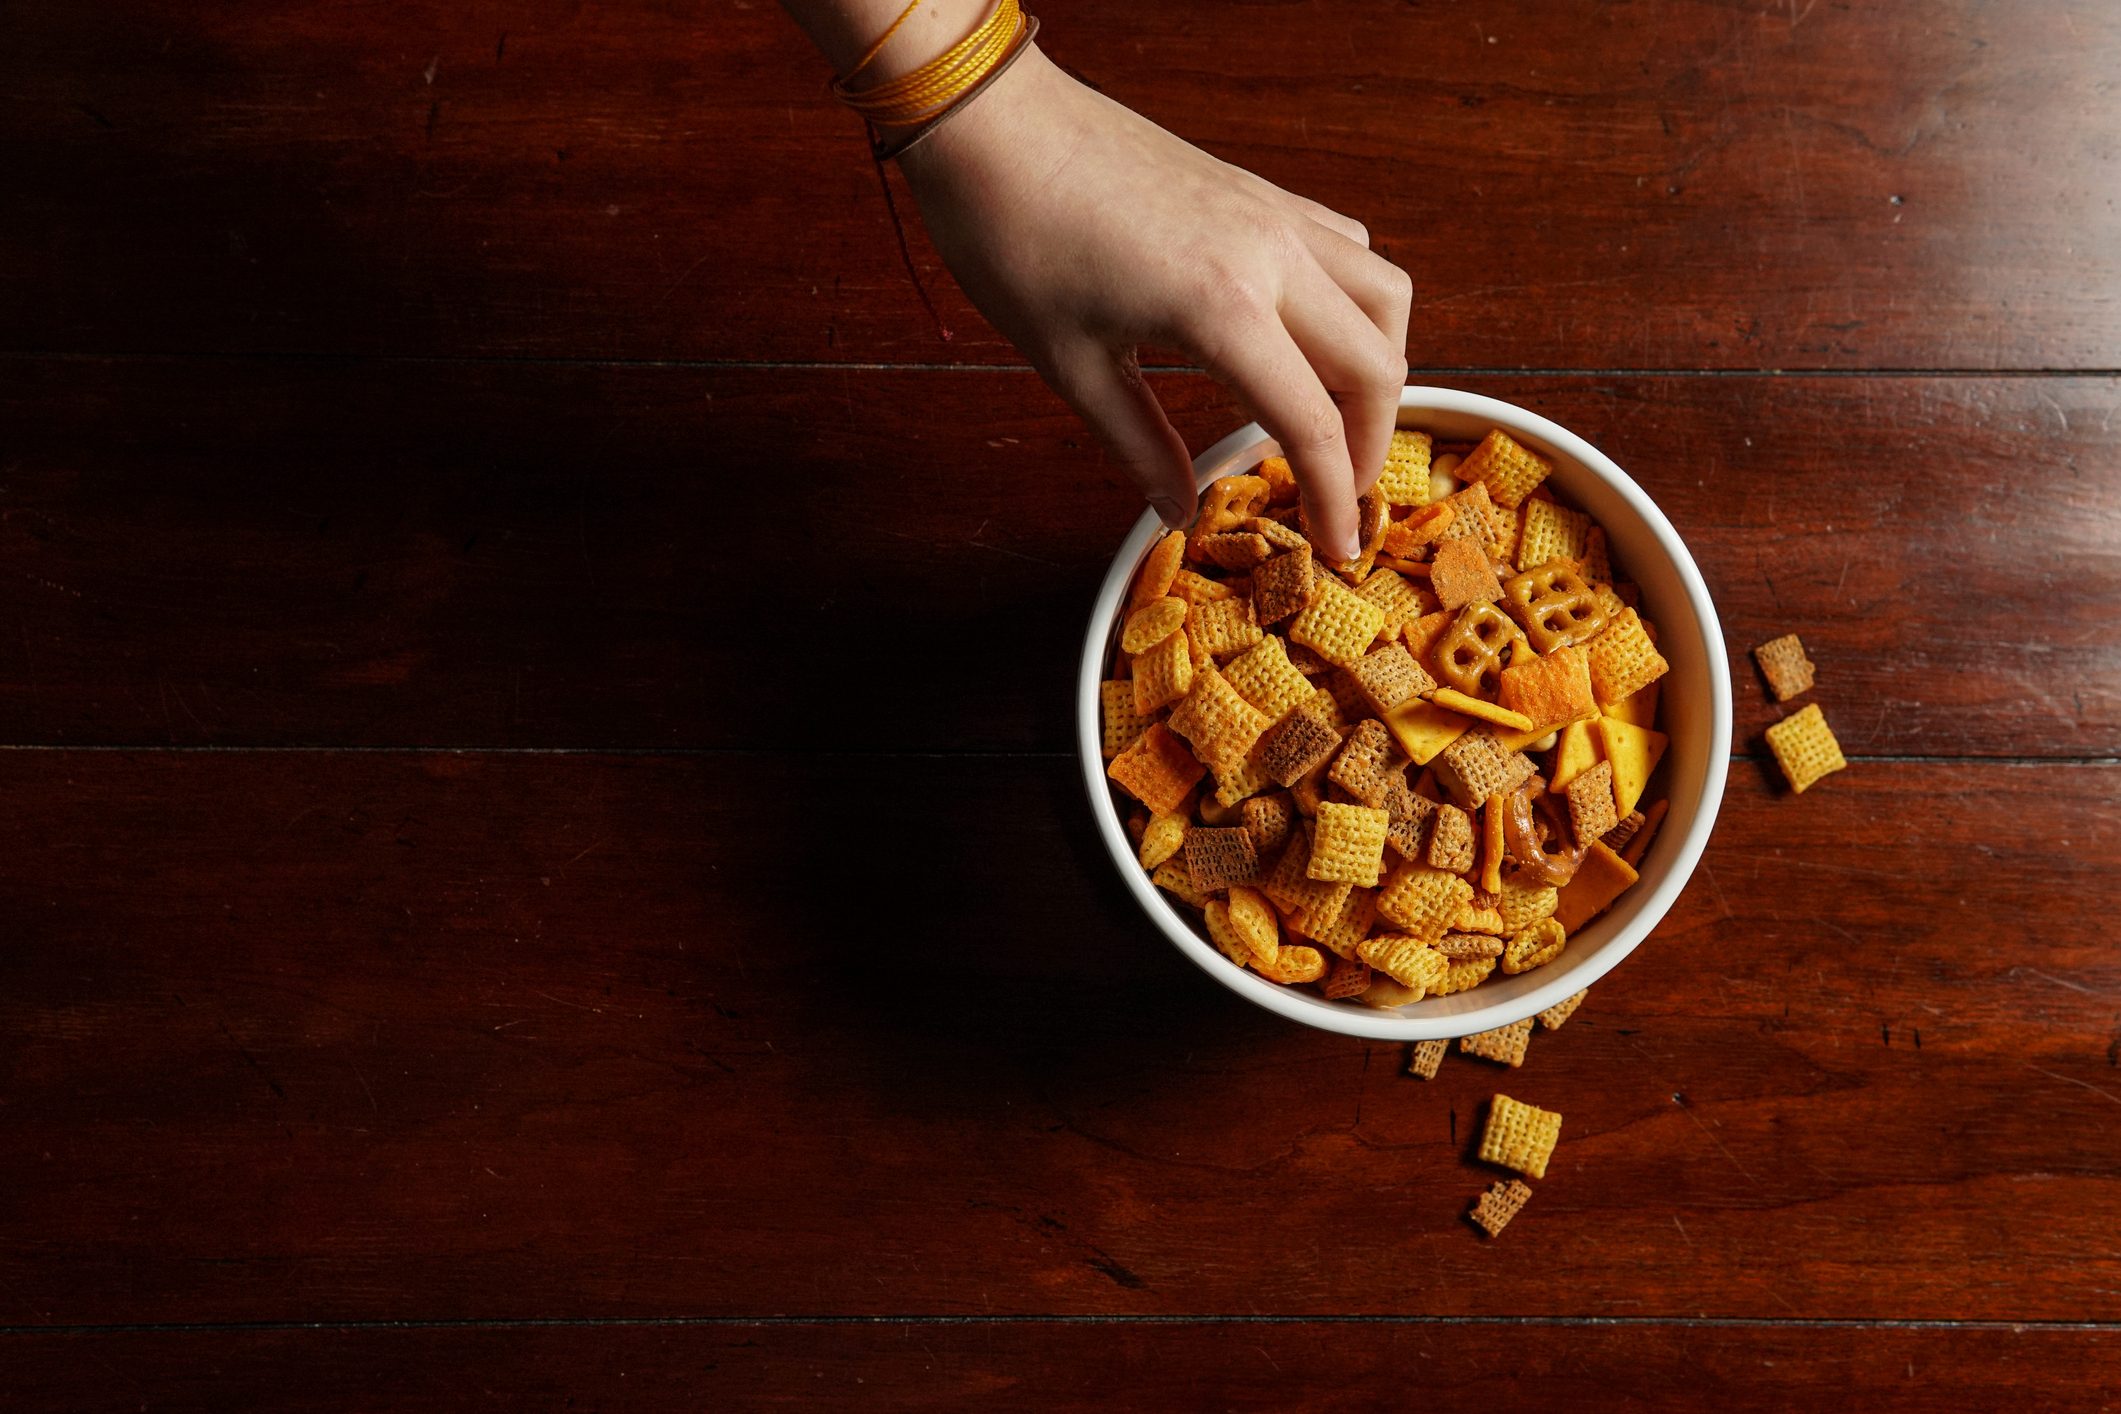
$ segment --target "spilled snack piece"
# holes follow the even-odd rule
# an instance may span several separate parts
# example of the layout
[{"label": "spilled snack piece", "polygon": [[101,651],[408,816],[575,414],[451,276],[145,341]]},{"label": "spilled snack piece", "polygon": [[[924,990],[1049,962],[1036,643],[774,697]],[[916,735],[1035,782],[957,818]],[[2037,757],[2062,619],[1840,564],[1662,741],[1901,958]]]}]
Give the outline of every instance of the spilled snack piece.
[{"label": "spilled snack piece", "polygon": [[1815,684],[1816,668],[1805,652],[1798,635],[1792,633],[1778,637],[1756,647],[1752,652],[1777,701],[1786,701],[1811,689]]},{"label": "spilled snack piece", "polygon": [[1432,1040],[1415,1043],[1410,1047],[1407,1068],[1409,1073],[1425,1080],[1436,1078],[1450,1042],[1443,1040]]},{"label": "spilled snack piece", "polygon": [[1846,768],[1847,762],[1817,703],[1812,703],[1793,715],[1767,728],[1766,737],[1771,750],[1794,792],[1801,793],[1825,776]]},{"label": "spilled snack piece", "polygon": [[1492,1099],[1478,1156],[1481,1161],[1513,1169],[1530,1177],[1544,1179],[1546,1167],[1557,1142],[1563,1116],[1516,1100],[1498,1093]]},{"label": "spilled snack piece", "polygon": [[1587,995],[1587,988],[1536,1014],[1536,1019],[1545,1030],[1559,1030],[1581,1005]]},{"label": "spilled snack piece", "polygon": [[[1136,574],[1098,699],[1100,748],[1113,787],[1140,804],[1128,834],[1151,881],[1237,964],[1338,1003],[1389,1008],[1465,990],[1553,961],[1569,938],[1629,888],[1662,815],[1660,685],[1670,671],[1634,587],[1617,579],[1605,530],[1550,487],[1547,454],[1499,430],[1438,450],[1431,431],[1400,428],[1377,488],[1359,500],[1361,553],[1341,563],[1310,541],[1293,475],[1278,457],[1207,486],[1192,530],[1159,535]],[[1521,1060],[1529,1023],[1466,1042],[1469,1053]]]},{"label": "spilled snack piece", "polygon": [[1497,1182],[1476,1201],[1468,1216],[1492,1238],[1498,1236],[1530,1199],[1532,1189],[1519,1178]]},{"label": "spilled snack piece", "polygon": [[1514,1068],[1521,1067],[1526,1054],[1533,1025],[1532,1019],[1528,1018],[1503,1027],[1460,1038],[1461,1053],[1504,1064]]}]

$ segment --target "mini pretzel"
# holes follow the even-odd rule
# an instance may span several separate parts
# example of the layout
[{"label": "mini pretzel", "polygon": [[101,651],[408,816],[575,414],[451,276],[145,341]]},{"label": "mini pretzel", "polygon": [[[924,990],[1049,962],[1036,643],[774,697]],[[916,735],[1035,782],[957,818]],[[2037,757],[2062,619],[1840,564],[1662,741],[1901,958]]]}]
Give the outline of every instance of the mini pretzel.
[{"label": "mini pretzel", "polygon": [[1433,653],[1436,677],[1447,685],[1470,696],[1492,697],[1498,688],[1505,655],[1513,643],[1524,640],[1525,635],[1510,618],[1489,602],[1477,602],[1469,604],[1438,640]]},{"label": "mini pretzel", "polygon": [[1534,649],[1542,654],[1589,641],[1607,626],[1608,611],[1571,562],[1551,561],[1508,579],[1504,586],[1505,599],[1524,628]]},{"label": "mini pretzel", "polygon": [[1264,478],[1250,475],[1223,477],[1210,485],[1203,498],[1197,533],[1199,537],[1235,530],[1244,520],[1264,513],[1270,494],[1270,486]]}]

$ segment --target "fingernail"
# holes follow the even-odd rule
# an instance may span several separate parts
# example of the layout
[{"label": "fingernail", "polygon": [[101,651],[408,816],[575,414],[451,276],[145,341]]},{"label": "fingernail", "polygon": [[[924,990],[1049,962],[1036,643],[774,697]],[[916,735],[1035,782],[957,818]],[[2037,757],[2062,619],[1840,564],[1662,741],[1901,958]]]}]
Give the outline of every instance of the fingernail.
[{"label": "fingernail", "polygon": [[1160,496],[1151,498],[1151,503],[1166,527],[1174,530],[1183,528],[1188,518],[1185,507],[1174,498]]}]

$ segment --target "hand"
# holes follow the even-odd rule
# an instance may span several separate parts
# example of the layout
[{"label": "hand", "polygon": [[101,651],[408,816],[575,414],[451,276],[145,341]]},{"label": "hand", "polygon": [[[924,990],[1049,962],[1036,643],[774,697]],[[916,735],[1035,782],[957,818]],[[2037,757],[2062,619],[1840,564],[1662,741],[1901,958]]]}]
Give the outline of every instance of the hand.
[{"label": "hand", "polygon": [[900,160],[933,240],[971,300],[1097,432],[1170,526],[1191,520],[1196,494],[1188,453],[1136,367],[1138,343],[1180,348],[1231,387],[1283,450],[1299,483],[1311,531],[1326,553],[1345,559],[1358,553],[1356,500],[1381,472],[1407,367],[1404,352],[1412,289],[1406,274],[1371,252],[1362,225],[1204,153],[1061,73],[1034,48],[986,92]]}]

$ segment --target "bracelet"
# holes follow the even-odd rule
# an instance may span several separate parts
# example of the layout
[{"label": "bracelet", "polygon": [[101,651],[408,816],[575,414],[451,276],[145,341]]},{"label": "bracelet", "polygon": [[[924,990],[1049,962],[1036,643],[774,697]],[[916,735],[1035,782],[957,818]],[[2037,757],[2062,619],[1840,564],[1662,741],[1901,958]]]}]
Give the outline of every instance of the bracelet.
[{"label": "bracelet", "polygon": [[873,128],[918,125],[943,115],[989,79],[998,65],[1020,54],[1029,27],[1018,0],[1000,0],[974,30],[944,53],[900,77],[857,91],[849,83],[867,67],[922,0],[913,0],[848,74],[833,81],[831,91]]},{"label": "bracelet", "polygon": [[1003,55],[986,73],[942,110],[912,131],[889,143],[872,141],[872,155],[878,163],[897,159],[908,150],[931,135],[1003,76],[1022,54],[1031,47],[1039,28],[1039,22],[1035,16],[1025,16],[1023,25],[1011,45]]}]

